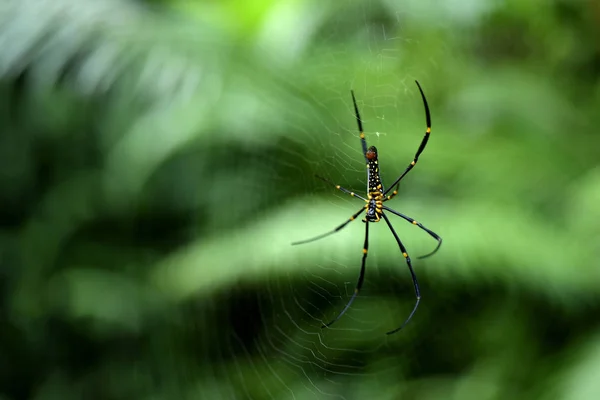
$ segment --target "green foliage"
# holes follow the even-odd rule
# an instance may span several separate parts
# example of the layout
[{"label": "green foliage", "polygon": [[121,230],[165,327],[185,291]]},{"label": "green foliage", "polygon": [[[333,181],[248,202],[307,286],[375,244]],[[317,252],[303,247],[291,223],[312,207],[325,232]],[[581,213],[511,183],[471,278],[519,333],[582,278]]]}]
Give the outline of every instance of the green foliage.
[{"label": "green foliage", "polygon": [[[594,2],[471,2],[387,1],[309,2],[68,1],[28,1],[4,2],[0,14],[0,399],[172,399],[289,398],[596,399],[600,393],[597,314],[600,309],[600,136],[595,128],[600,122],[599,16]],[[398,176],[410,161],[424,132],[424,115],[414,79],[419,79],[430,103],[433,121],[431,141],[391,206],[419,220],[445,238],[437,256],[414,263],[423,291],[422,305],[408,328],[388,338],[383,333],[402,323],[414,303],[410,279],[396,243],[383,224],[372,225],[366,285],[346,317],[324,332],[318,328],[344,306],[358,273],[363,233],[361,221],[326,239],[298,247],[289,244],[334,228],[362,205],[314,179],[315,172],[358,192],[366,181],[348,89],[355,89],[370,144],[378,146],[385,184]],[[414,259],[436,245],[425,234],[401,220],[393,222]]]}]

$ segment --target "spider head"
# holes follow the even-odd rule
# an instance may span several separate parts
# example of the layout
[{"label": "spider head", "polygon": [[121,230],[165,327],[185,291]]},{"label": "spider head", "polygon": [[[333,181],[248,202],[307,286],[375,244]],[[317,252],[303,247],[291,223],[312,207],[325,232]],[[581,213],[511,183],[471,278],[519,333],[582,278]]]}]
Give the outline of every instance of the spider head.
[{"label": "spider head", "polygon": [[377,148],[374,146],[370,146],[367,150],[366,154],[366,158],[369,160],[377,160]]},{"label": "spider head", "polygon": [[367,210],[366,220],[369,221],[375,220],[377,218],[376,213],[376,211],[374,207],[369,207]]}]

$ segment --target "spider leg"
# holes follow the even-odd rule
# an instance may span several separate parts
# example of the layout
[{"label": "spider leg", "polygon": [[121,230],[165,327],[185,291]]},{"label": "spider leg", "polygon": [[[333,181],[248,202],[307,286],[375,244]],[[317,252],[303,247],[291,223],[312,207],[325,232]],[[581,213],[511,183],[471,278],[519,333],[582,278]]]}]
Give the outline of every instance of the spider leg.
[{"label": "spider leg", "polygon": [[399,187],[399,183],[397,183],[395,188],[391,195],[386,195],[383,201],[388,201],[395,197],[398,193]]},{"label": "spider leg", "polygon": [[366,202],[368,201],[363,197],[359,195],[354,192],[344,188],[325,178],[318,175],[314,175],[318,178],[329,184],[333,185],[334,186],[339,190],[354,197],[356,197]]},{"label": "spider leg", "polygon": [[366,261],[367,257],[368,249],[368,238],[369,224],[367,221],[365,224],[365,238],[364,242],[363,251],[362,263],[361,268],[356,287],[352,296],[344,308],[337,316],[337,317],[328,323],[322,325],[321,328],[328,327],[340,319],[345,313],[349,308],[360,291],[364,281]]},{"label": "spider leg", "polygon": [[359,131],[359,135],[361,142],[363,153],[364,156],[366,161],[368,161],[366,157],[367,147],[365,136],[363,129],[362,122],[359,112],[357,104],[355,98],[354,93],[351,89],[351,93],[357,122]]},{"label": "spider leg", "polygon": [[411,274],[414,288],[416,296],[416,302],[413,309],[406,320],[400,327],[386,333],[389,335],[394,333],[400,330],[406,326],[411,319],[415,313],[417,309],[421,299],[420,291],[416,275],[413,269],[410,258],[405,247],[398,236],[388,218],[385,214],[381,214],[395,238],[406,261],[408,267]]},{"label": "spider leg", "polygon": [[425,255],[416,258],[421,259],[426,258],[434,254],[438,251],[442,244],[442,238],[434,232],[430,230],[415,220],[386,206],[383,206],[383,209],[392,213],[396,215],[417,226],[425,231],[436,240],[438,241],[436,248],[431,252]]},{"label": "spider leg", "polygon": [[387,196],[384,201],[390,200],[397,195],[400,180],[415,166],[421,153],[422,153],[429,139],[430,134],[431,130],[431,120],[430,113],[427,101],[422,89],[418,81],[415,81],[418,87],[421,94],[424,105],[426,116],[426,120],[427,128],[425,134],[412,162],[409,165],[399,178],[396,179],[384,193],[385,196],[395,185],[396,187],[391,195]]},{"label": "spider leg", "polygon": [[296,242],[293,242],[292,245],[295,245],[302,244],[318,240],[327,236],[335,233],[339,231],[349,224],[351,222],[355,220],[361,213],[365,211],[365,207],[363,207],[357,212],[353,215],[347,220],[331,231],[309,239]]}]

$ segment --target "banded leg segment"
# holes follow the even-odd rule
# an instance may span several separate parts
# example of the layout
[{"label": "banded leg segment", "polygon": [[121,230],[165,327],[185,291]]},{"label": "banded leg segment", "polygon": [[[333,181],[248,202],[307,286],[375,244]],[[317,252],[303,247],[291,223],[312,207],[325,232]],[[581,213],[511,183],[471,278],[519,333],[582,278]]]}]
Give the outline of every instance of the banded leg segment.
[{"label": "banded leg segment", "polygon": [[344,308],[337,316],[337,317],[328,323],[322,325],[321,328],[328,327],[340,319],[350,307],[354,300],[358,295],[361,289],[364,282],[365,273],[366,267],[366,262],[368,251],[368,241],[369,223],[365,223],[365,237],[364,241],[362,263],[360,272],[356,286],[354,292],[352,296]]},{"label": "banded leg segment", "polygon": [[306,243],[318,240],[325,237],[335,233],[339,231],[345,227],[351,222],[355,220],[361,213],[365,211],[366,207],[364,207],[354,214],[347,220],[343,223],[341,224],[331,231],[328,232],[309,239],[296,242],[293,242],[292,245],[297,245]]},{"label": "banded leg segment", "polygon": [[395,238],[405,259],[411,275],[415,292],[416,298],[416,302],[413,309],[408,317],[400,327],[386,333],[389,335],[395,333],[405,327],[412,318],[416,311],[420,302],[421,298],[420,290],[417,278],[412,266],[410,258],[405,247],[395,231],[391,223],[386,215],[382,214],[383,219],[384,219]]},{"label": "banded leg segment", "polygon": [[356,101],[354,94],[355,93],[351,90],[352,99],[359,131],[359,135],[361,142],[364,158],[365,156],[365,161],[369,162],[368,161],[366,157],[367,147],[365,136],[363,129],[362,122]]},{"label": "banded leg segment", "polygon": [[356,197],[366,202],[368,201],[363,197],[359,195],[354,192],[344,188],[325,178],[318,175],[314,175],[318,178],[329,184],[330,184],[336,187],[336,189],[337,189],[354,197]]},{"label": "banded leg segment", "polygon": [[383,206],[383,209],[392,213],[404,219],[414,225],[417,226],[429,234],[433,238],[438,241],[436,248],[431,252],[425,255],[416,258],[421,259],[426,258],[434,254],[438,251],[442,244],[442,238],[434,232],[430,230],[424,226],[420,223],[410,217],[407,216],[394,210],[389,208],[390,207]]},{"label": "banded leg segment", "polygon": [[388,201],[395,197],[398,193],[399,187],[399,183],[398,181],[394,190],[391,195],[387,195],[384,201]]},{"label": "banded leg segment", "polygon": [[397,195],[398,191],[399,183],[403,178],[416,164],[420,155],[424,150],[429,139],[430,134],[431,130],[431,120],[430,113],[427,101],[423,91],[418,81],[415,81],[418,87],[422,97],[426,114],[426,122],[427,126],[425,134],[412,162],[409,165],[399,178],[394,181],[384,193],[386,196],[390,190],[396,185],[395,191],[384,200],[386,201],[390,200]]}]

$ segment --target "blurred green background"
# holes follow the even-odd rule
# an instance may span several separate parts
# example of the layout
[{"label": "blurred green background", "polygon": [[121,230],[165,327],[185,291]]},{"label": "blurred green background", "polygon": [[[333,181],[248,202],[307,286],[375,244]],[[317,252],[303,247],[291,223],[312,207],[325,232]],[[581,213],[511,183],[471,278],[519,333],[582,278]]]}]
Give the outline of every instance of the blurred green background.
[{"label": "blurred green background", "polygon": [[[3,1],[0,15],[0,399],[600,399],[600,131],[600,3],[593,0],[426,1],[422,0],[286,1],[106,1]],[[436,245],[429,236],[399,218],[391,219],[412,256],[423,294],[422,305],[407,328],[389,337],[384,333],[402,324],[415,302],[405,262],[385,224],[373,224],[364,290],[345,316],[329,329],[320,330],[348,301],[359,271],[364,228],[357,221],[335,236],[298,247],[289,243],[325,232],[348,218],[362,204],[314,178],[315,172],[362,194],[367,181],[349,91],[356,92],[369,144],[378,146],[384,184],[393,181],[411,161],[425,130],[425,118],[415,79],[420,81],[432,111],[432,136],[417,166],[402,182],[399,195],[389,206],[420,221],[445,239],[434,258],[415,260]]]}]

